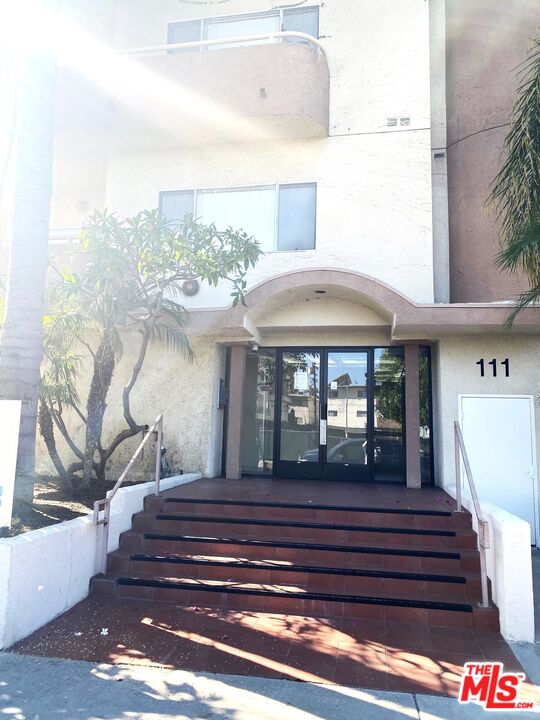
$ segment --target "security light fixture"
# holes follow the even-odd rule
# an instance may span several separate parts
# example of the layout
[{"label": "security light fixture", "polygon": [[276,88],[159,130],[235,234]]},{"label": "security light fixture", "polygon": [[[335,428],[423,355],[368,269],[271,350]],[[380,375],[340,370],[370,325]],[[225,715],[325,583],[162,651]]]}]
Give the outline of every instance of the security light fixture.
[{"label": "security light fixture", "polygon": [[197,294],[199,290],[199,283],[197,279],[190,279],[184,281],[182,285],[182,290],[185,295],[189,297],[193,296]]}]

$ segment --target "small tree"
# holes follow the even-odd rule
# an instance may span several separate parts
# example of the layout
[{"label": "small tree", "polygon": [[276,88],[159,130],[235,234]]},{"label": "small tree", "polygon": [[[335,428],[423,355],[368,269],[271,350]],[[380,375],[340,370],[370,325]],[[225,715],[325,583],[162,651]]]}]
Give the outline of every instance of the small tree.
[{"label": "small tree", "polygon": [[[142,212],[134,217],[121,219],[107,212],[95,212],[84,230],[80,252],[74,260],[84,268],[81,273],[56,270],[57,278],[48,292],[48,311],[44,321],[44,359],[40,396],[39,427],[52,461],[61,479],[75,488],[86,489],[96,481],[104,489],[106,463],[122,443],[145,429],[146,425],[134,418],[130,407],[130,395],[140,375],[151,342],[160,342],[191,357],[191,350],[185,334],[187,315],[179,300],[184,281],[196,279],[214,285],[223,280],[231,281],[233,304],[243,300],[246,271],[257,262],[260,252],[258,243],[242,231],[218,231],[214,225],[205,225],[186,215],[184,222],[166,223],[155,210]],[[129,325],[139,330],[138,350],[128,380],[123,389],[121,402],[126,426],[112,438],[108,445],[103,445],[103,425],[109,390],[115,368],[123,349],[123,332]],[[85,429],[84,444],[77,444],[65,423],[65,412],[73,411],[83,423]],[[91,380],[84,410],[77,387],[80,372],[88,363],[91,367]],[[60,433],[76,458],[66,467],[58,454],[55,431]]]},{"label": "small tree", "polygon": [[515,307],[508,316],[508,325],[511,325],[517,314],[528,305],[540,301],[540,37],[534,41],[520,74],[520,81],[513,109],[511,127],[505,141],[506,159],[494,181],[489,201],[496,207],[501,225],[501,250],[497,257],[498,265],[504,270],[514,273],[521,271],[528,277],[529,288],[520,294]]}]

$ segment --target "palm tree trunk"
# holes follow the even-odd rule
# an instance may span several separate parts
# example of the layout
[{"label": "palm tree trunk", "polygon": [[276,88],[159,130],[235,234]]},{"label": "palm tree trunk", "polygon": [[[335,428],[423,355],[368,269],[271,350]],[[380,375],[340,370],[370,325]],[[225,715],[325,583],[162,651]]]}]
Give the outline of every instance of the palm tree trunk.
[{"label": "palm tree trunk", "polygon": [[35,449],[39,375],[42,352],[42,325],[45,281],[48,253],[49,224],[52,178],[55,66],[53,55],[45,51],[28,51],[22,61],[16,115],[15,163],[12,176],[9,263],[5,317],[0,338],[0,399],[22,399],[22,409],[17,462],[16,496],[28,500],[32,499],[35,464]]}]

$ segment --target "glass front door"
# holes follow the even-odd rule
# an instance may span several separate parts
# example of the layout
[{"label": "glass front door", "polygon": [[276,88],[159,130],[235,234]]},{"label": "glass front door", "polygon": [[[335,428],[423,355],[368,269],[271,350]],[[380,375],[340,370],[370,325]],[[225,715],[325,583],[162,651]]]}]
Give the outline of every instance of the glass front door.
[{"label": "glass front door", "polygon": [[289,477],[317,478],[321,474],[322,457],[321,434],[323,427],[321,420],[321,351],[299,349],[278,352],[278,362],[279,420],[277,438],[277,446],[275,450],[276,464],[276,473]]},{"label": "glass front door", "polygon": [[365,480],[370,479],[371,467],[371,411],[368,398],[370,394],[368,381],[370,360],[368,351],[343,351],[337,350],[325,352],[325,376],[326,444],[323,444],[323,472],[325,477],[338,479]]},{"label": "glass front door", "polygon": [[278,477],[388,482],[404,482],[405,474],[404,401],[404,348],[331,349],[317,348],[296,348],[276,351],[276,409],[273,471]]}]

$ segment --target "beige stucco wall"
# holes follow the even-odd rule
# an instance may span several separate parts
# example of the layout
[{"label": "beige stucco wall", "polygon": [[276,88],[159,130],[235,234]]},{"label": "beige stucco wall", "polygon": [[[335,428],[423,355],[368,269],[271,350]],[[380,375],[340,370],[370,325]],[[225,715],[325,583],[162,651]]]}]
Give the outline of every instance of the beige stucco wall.
[{"label": "beige stucco wall", "polygon": [[[348,134],[386,128],[386,117],[411,117],[411,127],[429,127],[429,81],[428,4],[423,0],[377,0],[328,0],[320,4],[314,0],[306,5],[319,5],[319,30],[321,41],[327,52],[331,79],[331,132]],[[204,17],[269,11],[280,4],[262,0],[232,0],[223,5],[196,3],[180,3],[176,0],[118,0],[116,43],[121,49],[162,44],[167,41],[167,23],[176,21]]]},{"label": "beige stucco wall", "polygon": [[[121,153],[110,156],[107,178],[106,203],[109,208],[127,215],[146,207],[157,207],[159,191],[203,187],[235,187],[276,183],[317,182],[317,226],[316,249],[302,252],[279,252],[266,254],[248,276],[249,286],[275,275],[296,269],[326,267],[352,269],[382,280],[418,302],[433,301],[432,243],[431,232],[431,198],[429,130],[408,133],[392,133],[364,136],[358,135],[317,140],[214,146],[143,153]],[[224,285],[216,289],[205,288],[189,302],[190,307],[221,306],[229,304],[230,287]]]},{"label": "beige stucco wall", "polygon": [[[167,456],[176,470],[197,470],[208,476],[219,474],[222,410],[217,410],[217,380],[222,372],[222,354],[213,340],[198,337],[191,342],[195,357],[191,363],[177,353],[157,345],[152,346],[131,396],[132,415],[138,423],[151,425],[160,412],[164,415],[164,445],[168,450]],[[115,371],[108,397],[108,406],[105,418],[105,442],[126,426],[121,410],[122,388],[129,378],[136,354],[137,336],[130,335],[124,339],[124,354]],[[127,464],[135,448],[141,439],[140,435],[121,446],[113,457],[109,473],[112,478]],[[46,450],[40,437],[38,443],[38,472],[55,474]],[[70,425],[81,445],[83,435],[82,423],[72,413],[69,417]],[[153,460],[149,450],[134,472],[152,472]],[[80,391],[83,407],[87,396],[90,369],[81,376]],[[63,440],[57,436],[58,446],[64,460],[73,459]]]},{"label": "beige stucco wall", "polygon": [[446,0],[446,27],[447,31],[446,70],[448,137],[448,169],[450,248],[450,294],[452,302],[479,302],[511,299],[526,285],[522,277],[499,272],[494,258],[499,248],[499,231],[494,210],[485,206],[493,181],[504,160],[504,146],[516,90],[520,83],[519,67],[525,60],[533,38],[539,36],[540,18],[537,0],[508,0],[496,4],[491,0]]},{"label": "beige stucco wall", "polygon": [[71,228],[80,227],[88,213],[95,209],[102,209],[106,206],[105,195],[105,184],[107,164],[107,156],[104,148],[87,136],[76,134],[64,134],[55,138],[53,178],[53,193],[50,223],[50,228]]},{"label": "beige stucco wall", "polygon": [[[433,301],[428,4],[423,0],[328,0],[320,5],[320,39],[327,53],[330,76],[330,125],[328,138],[248,142],[150,150],[150,137],[145,150],[106,147],[106,159],[88,152],[83,142],[76,153],[68,136],[58,141],[53,219],[56,226],[77,224],[80,200],[126,215],[157,206],[159,191],[200,187],[231,187],[317,181],[317,234],[315,251],[268,253],[248,275],[248,287],[280,273],[303,268],[345,268],[378,278],[418,302]],[[197,358],[192,366],[165,350],[153,349],[132,398],[135,418],[149,424],[160,411],[165,416],[165,443],[183,469],[199,469],[205,474],[216,475],[220,466],[222,411],[216,410],[217,379],[223,376],[224,353],[218,338],[194,340]],[[389,345],[391,318],[381,318],[361,305],[341,301],[319,313],[311,306],[283,309],[261,329],[261,341],[269,345],[314,344],[332,346]],[[270,10],[274,4],[266,0],[233,0],[223,5],[180,3],[176,0],[117,0],[115,44],[119,49],[165,43],[168,22],[195,17]],[[122,427],[121,415],[114,410],[134,349],[128,344],[110,393],[110,431]],[[229,287],[204,288],[185,304],[189,307],[223,307],[229,304]],[[387,127],[388,117],[409,118],[409,125]],[[116,458],[119,465],[128,458],[133,442]],[[315,331],[314,315],[326,327]],[[148,130],[153,139],[159,127]]]},{"label": "beige stucco wall", "polygon": [[[434,378],[436,441],[437,483],[453,488],[455,483],[453,424],[458,418],[458,394],[522,394],[540,396],[540,376],[538,372],[538,359],[540,355],[540,338],[503,335],[499,336],[448,338],[440,341],[437,349],[434,353]],[[495,357],[500,361],[508,358],[510,362],[510,375],[507,379],[499,372],[496,378],[490,377],[491,369],[487,364],[485,377],[481,378],[479,367],[476,363],[482,357],[487,363]],[[540,451],[540,413],[536,407],[536,426],[537,456]]]},{"label": "beige stucco wall", "polygon": [[[326,50],[330,75],[330,138],[264,142],[245,142],[178,149],[170,139],[168,149],[157,151],[107,148],[106,180],[102,174],[101,158],[85,159],[83,150],[72,151],[67,137],[58,142],[52,222],[58,226],[68,226],[80,218],[79,199],[126,215],[157,206],[159,191],[198,187],[219,187],[317,181],[317,242],[315,251],[266,255],[247,279],[251,285],[286,270],[308,267],[335,267],[353,269],[380,279],[419,302],[433,301],[429,79],[429,12],[425,0],[382,0],[375,4],[368,0],[330,0],[320,5],[320,40]],[[266,0],[231,0],[226,6],[182,3],[175,0],[120,0],[117,4],[115,46],[121,48],[144,46],[166,42],[168,22],[202,16],[271,10],[273,5]],[[229,287],[216,290],[204,289],[191,301],[191,306],[219,306],[229,302]],[[387,127],[388,117],[409,118],[409,126]],[[159,132],[159,127],[147,129],[149,138]],[[239,67],[238,83],[243,82]]]},{"label": "beige stucco wall", "polygon": [[383,317],[372,309],[349,300],[325,295],[319,295],[306,292],[306,297],[287,302],[287,295],[283,300],[284,304],[264,313],[257,323],[258,328],[276,328],[284,327],[293,329],[308,324],[322,328],[342,328],[362,326],[376,326],[389,324],[388,319]]}]

